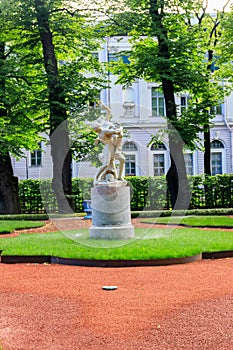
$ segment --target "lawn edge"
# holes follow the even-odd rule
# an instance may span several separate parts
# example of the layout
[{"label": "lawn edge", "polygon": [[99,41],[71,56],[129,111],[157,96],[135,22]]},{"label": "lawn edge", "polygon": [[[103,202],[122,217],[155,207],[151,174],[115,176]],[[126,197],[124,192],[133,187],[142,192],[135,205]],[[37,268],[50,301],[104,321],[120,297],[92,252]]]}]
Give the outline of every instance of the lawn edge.
[{"label": "lawn edge", "polygon": [[209,259],[214,259],[229,258],[233,257],[233,250],[229,250],[227,251],[205,252],[192,256],[185,257],[179,258],[159,259],[141,260],[94,260],[65,258],[53,256],[27,256],[5,255],[2,256],[0,250],[0,263],[8,264],[23,263],[47,264],[70,265],[75,266],[98,267],[129,267],[152,266],[163,266],[179,264],[184,264]]}]

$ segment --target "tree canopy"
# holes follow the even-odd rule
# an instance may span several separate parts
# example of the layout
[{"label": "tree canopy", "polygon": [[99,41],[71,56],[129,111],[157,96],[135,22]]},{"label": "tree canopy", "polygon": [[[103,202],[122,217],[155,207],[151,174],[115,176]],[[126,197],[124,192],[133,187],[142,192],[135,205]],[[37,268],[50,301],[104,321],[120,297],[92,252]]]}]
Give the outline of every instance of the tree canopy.
[{"label": "tree canopy", "polygon": [[57,134],[58,140],[51,137],[53,133],[63,122],[82,114],[77,112],[85,108],[92,102],[96,100],[100,90],[104,85],[103,73],[98,62],[93,54],[99,48],[101,36],[93,23],[88,22],[81,1],[79,4],[63,0],[45,0],[9,1],[3,0],[0,5],[1,26],[2,54],[0,58],[3,63],[1,67],[1,108],[2,114],[1,123],[6,130],[3,142],[6,152],[21,154],[19,149],[35,149],[41,131],[49,133],[52,153],[54,170],[53,187],[56,194],[62,193],[61,197],[57,196],[58,201],[64,199],[64,194],[71,194],[71,153],[69,149],[69,130],[66,123]]},{"label": "tree canopy", "polygon": [[[215,19],[207,13],[207,5],[203,1],[157,0],[124,0],[124,7],[129,10],[123,15],[119,12],[108,21],[112,24],[112,32],[117,33],[116,23],[119,22],[120,33],[126,31],[130,37],[132,48],[128,51],[129,63],[120,61],[112,63],[112,71],[119,75],[118,83],[125,85],[130,85],[138,78],[142,78],[149,82],[157,82],[163,90],[165,101],[171,159],[171,166],[168,172],[168,185],[172,196],[173,206],[177,203],[178,192],[181,191],[180,201],[188,197],[185,193],[187,186],[187,180],[183,155],[184,145],[192,150],[196,147],[201,132],[209,131],[209,119],[215,116],[211,112],[214,106],[218,105],[222,102],[224,94],[224,85],[220,83],[220,66],[217,70],[213,68],[216,63],[215,49],[218,37],[219,23],[219,14]],[[182,94],[187,93],[189,97],[189,106],[184,112],[179,113],[175,101],[175,94]],[[126,23],[128,14],[130,26]],[[183,146],[178,139],[183,140]],[[181,208],[185,203],[180,203]],[[182,187],[185,188],[182,194]]]},{"label": "tree canopy", "polygon": [[[211,65],[216,65],[216,55],[209,60],[207,51],[215,49],[215,42],[216,36],[213,30],[214,24],[213,20],[202,5],[202,1],[156,1],[132,1],[124,2],[132,9],[127,13],[132,22],[131,28],[127,27],[126,22],[127,12],[122,15],[117,14],[112,26],[112,32],[116,31],[116,24],[118,20],[120,28],[126,26],[133,49],[128,52],[129,58],[129,63],[122,62],[112,63],[113,72],[119,75],[118,83],[129,85],[137,78],[142,78],[147,81],[161,83],[164,78],[172,82],[175,93],[189,93],[189,108],[172,121],[174,126],[180,134],[186,145],[191,149],[195,148],[195,144],[209,119],[215,116],[211,114],[211,109],[222,101],[225,91],[223,85],[218,83],[221,81],[220,71],[207,69]],[[160,46],[158,36],[164,41]]]}]

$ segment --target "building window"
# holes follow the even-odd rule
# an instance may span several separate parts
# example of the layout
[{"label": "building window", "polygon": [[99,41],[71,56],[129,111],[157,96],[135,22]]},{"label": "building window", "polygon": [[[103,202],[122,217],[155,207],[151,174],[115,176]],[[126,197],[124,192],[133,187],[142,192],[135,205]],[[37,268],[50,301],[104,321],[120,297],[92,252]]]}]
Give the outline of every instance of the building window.
[{"label": "building window", "polygon": [[117,61],[121,59],[122,59],[122,60],[124,64],[128,64],[130,63],[129,58],[129,56],[127,55],[122,55],[118,53],[113,53],[109,52],[108,55],[108,62]]},{"label": "building window", "polygon": [[153,150],[153,176],[161,176],[165,174],[165,155],[167,151],[166,146],[162,143],[153,143],[150,149],[152,152]]},{"label": "building window", "polygon": [[162,150],[166,151],[167,150],[165,145],[162,143],[153,143],[150,149],[153,151],[158,151]]},{"label": "building window", "polygon": [[138,149],[134,142],[126,142],[123,146],[123,151],[125,154],[125,176],[136,176],[136,158]]},{"label": "building window", "polygon": [[211,142],[211,149],[224,149],[224,146],[222,142],[218,140],[215,140]]},{"label": "building window", "polygon": [[41,166],[42,164],[42,156],[41,143],[38,143],[38,149],[33,151],[32,153],[31,151],[31,166]]},{"label": "building window", "polygon": [[153,166],[154,172],[153,170],[154,176],[161,176],[165,174],[165,165],[164,154],[154,154],[153,157]]},{"label": "building window", "polygon": [[211,156],[211,169],[212,175],[221,174],[222,174],[222,153],[213,153]]},{"label": "building window", "polygon": [[125,176],[136,176],[136,158],[134,154],[131,155],[127,154],[129,155],[125,155]]},{"label": "building window", "polygon": [[215,140],[211,142],[211,171],[212,175],[221,174],[223,173],[223,156],[224,146],[222,142],[218,140]]},{"label": "building window", "polygon": [[182,113],[187,110],[188,106],[188,97],[186,96],[181,96],[180,101],[180,109],[181,113]]},{"label": "building window", "polygon": [[210,114],[213,115],[222,115],[223,113],[223,109],[222,104],[218,104],[220,105],[212,107],[210,109]]},{"label": "building window", "polygon": [[136,151],[138,150],[136,145],[134,144],[136,143],[131,142],[128,142],[124,143],[123,147],[123,151]]},{"label": "building window", "polygon": [[108,62],[118,61],[119,60],[119,56],[115,53],[108,53]]},{"label": "building window", "polygon": [[152,87],[152,115],[155,116],[165,116],[165,101],[164,96],[160,88]]},{"label": "building window", "polygon": [[186,171],[187,175],[193,175],[193,154],[191,153],[185,153],[184,156]]}]

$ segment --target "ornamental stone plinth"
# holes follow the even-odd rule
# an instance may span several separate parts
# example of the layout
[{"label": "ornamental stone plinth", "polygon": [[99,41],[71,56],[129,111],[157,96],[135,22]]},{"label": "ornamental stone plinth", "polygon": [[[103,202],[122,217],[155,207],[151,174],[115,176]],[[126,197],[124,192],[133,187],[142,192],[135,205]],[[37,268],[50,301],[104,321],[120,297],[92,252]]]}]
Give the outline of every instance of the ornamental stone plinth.
[{"label": "ornamental stone plinth", "polygon": [[124,239],[129,239],[134,238],[134,227],[131,223],[130,202],[130,188],[127,186],[125,181],[116,181],[105,184],[100,184],[92,188],[91,193],[92,219],[92,225],[89,229],[90,234],[90,238],[115,240]]}]

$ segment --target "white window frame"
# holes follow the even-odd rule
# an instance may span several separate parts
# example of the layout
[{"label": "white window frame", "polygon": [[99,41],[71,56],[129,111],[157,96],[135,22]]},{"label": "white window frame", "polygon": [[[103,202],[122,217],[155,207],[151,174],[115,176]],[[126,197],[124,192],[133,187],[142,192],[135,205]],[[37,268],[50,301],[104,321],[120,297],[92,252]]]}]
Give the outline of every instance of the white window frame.
[{"label": "white window frame", "polygon": [[216,154],[217,153],[221,154],[222,168],[222,173],[220,174],[225,174],[226,172],[226,148],[225,144],[222,140],[218,139],[215,139],[211,141],[211,143],[212,145],[212,142],[217,141],[221,142],[221,143],[223,146],[223,148],[212,148],[211,146],[211,174],[212,172],[212,154]]},{"label": "white window frame", "polygon": [[184,159],[186,154],[187,155],[189,156],[190,154],[192,158],[192,174],[188,174],[187,169],[186,161],[185,164],[187,175],[194,175],[195,174],[194,159],[194,153],[190,152],[185,152],[184,155]]},{"label": "white window frame", "polygon": [[[42,165],[43,158],[42,153],[42,144],[40,141],[38,144],[38,147],[39,145],[38,149],[34,150],[35,151],[30,152],[30,167],[34,168],[39,167],[43,166]],[[32,158],[33,158],[32,154],[36,155],[35,156],[36,164],[32,164]],[[40,157],[41,161],[39,165],[38,162],[38,155],[40,152]]]},{"label": "white window frame", "polygon": [[[164,118],[166,115],[166,111],[165,100],[163,92],[159,92],[161,91],[161,88],[158,86],[151,86],[151,95],[150,99],[151,103],[151,116],[155,118]],[[155,111],[153,109],[153,104],[152,102],[154,97],[156,99],[157,103],[157,112],[159,112],[159,98],[162,98],[163,95],[163,115],[159,114],[160,113],[155,114]],[[157,89],[157,96],[153,96],[153,91],[156,91]],[[160,97],[158,93],[162,94],[161,95]]]},{"label": "white window frame", "polygon": [[[182,112],[187,110],[188,108],[188,99],[189,99],[188,95],[184,94],[185,95],[181,95],[180,98],[180,113],[182,113]],[[186,103],[182,104],[182,102],[183,101]]]},{"label": "white window frame", "polygon": [[[211,114],[217,115],[215,116],[222,115],[220,116],[224,115],[224,104],[222,103],[216,106],[212,107],[213,111],[211,109]],[[218,109],[222,109],[221,110],[220,112],[222,113],[217,113],[219,112]]]},{"label": "white window frame", "polygon": [[169,152],[168,149],[167,145],[163,142],[164,147],[165,145],[166,150],[164,149],[165,150],[160,149],[156,150],[151,150],[152,144],[149,150],[149,176],[155,176],[154,173],[154,155],[164,155],[164,175],[166,175],[169,168],[170,162]]},{"label": "white window frame", "polygon": [[[134,155],[135,157],[135,169],[136,173],[135,176],[140,176],[139,158],[139,148],[137,144],[133,141],[125,141],[123,145],[122,146],[122,151],[125,156],[128,155]],[[136,148],[137,149],[128,150],[124,150],[124,145],[126,145],[127,144],[133,144]],[[125,167],[124,170],[124,176],[126,176],[125,173]]]}]

